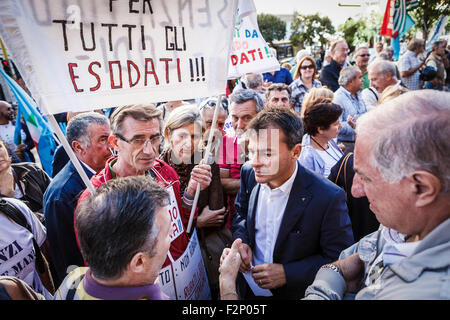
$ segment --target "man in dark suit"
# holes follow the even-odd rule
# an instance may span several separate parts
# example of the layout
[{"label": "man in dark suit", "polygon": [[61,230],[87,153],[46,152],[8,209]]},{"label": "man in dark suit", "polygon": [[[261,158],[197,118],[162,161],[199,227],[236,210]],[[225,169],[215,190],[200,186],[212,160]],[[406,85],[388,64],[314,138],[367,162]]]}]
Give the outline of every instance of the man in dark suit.
[{"label": "man in dark suit", "polygon": [[[44,213],[51,254],[55,269],[54,280],[56,288],[67,275],[68,266],[83,266],[84,262],[76,241],[74,229],[74,213],[79,196],[86,187],[80,175],[70,160],[54,178],[48,187],[44,195]],[[93,112],[78,114],[70,120],[67,127],[67,139],[77,157],[81,161],[81,165],[89,178],[104,167],[107,159],[111,156],[108,140],[110,133],[109,120],[103,115]]]},{"label": "man in dark suit", "polygon": [[[260,288],[269,290],[274,299],[299,299],[303,297],[305,289],[314,279],[316,273],[321,266],[336,260],[342,250],[353,244],[353,235],[345,201],[345,192],[334,184],[300,165],[297,160],[300,154],[303,131],[302,121],[296,113],[285,108],[269,108],[261,112],[249,125],[249,156],[251,160],[241,168],[241,187],[236,200],[236,214],[233,220],[233,239],[242,238],[242,244],[240,248],[241,261],[240,272],[251,272],[252,278]],[[238,288],[241,299],[251,299],[256,297],[241,274],[238,280]]]},{"label": "man in dark suit", "polygon": [[319,80],[321,81],[322,85],[327,87],[334,92],[340,87],[338,81],[340,72],[344,66],[348,65],[346,61],[349,50],[348,46],[345,40],[341,39],[336,41],[332,43],[331,48],[331,62],[322,69],[320,75]]}]

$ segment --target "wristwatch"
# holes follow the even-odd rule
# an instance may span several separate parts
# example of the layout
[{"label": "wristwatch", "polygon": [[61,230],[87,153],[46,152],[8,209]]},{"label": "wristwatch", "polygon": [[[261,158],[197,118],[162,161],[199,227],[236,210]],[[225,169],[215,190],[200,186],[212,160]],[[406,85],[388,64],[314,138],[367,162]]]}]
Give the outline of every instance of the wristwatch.
[{"label": "wristwatch", "polygon": [[340,269],[336,265],[332,264],[328,264],[324,265],[320,268],[329,269],[330,269],[336,272],[342,276],[343,276],[343,275]]}]

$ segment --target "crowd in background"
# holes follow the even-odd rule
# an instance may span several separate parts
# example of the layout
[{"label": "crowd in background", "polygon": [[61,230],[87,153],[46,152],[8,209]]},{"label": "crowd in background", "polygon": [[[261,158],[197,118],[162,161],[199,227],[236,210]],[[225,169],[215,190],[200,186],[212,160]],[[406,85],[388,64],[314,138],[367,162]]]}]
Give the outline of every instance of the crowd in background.
[{"label": "crowd in background", "polygon": [[[426,258],[415,258],[429,265],[425,281],[417,270],[417,277],[408,281],[415,290],[425,283],[422,296],[411,291],[410,297],[449,299],[450,292],[438,290],[439,277],[449,266],[446,258],[432,265],[429,261],[450,256],[444,228],[448,223],[448,169],[440,169],[449,155],[438,151],[442,144],[429,152],[434,179],[422,171],[422,164],[402,173],[404,178],[413,172],[411,186],[416,186],[418,194],[429,194],[414,200],[415,207],[437,213],[428,220],[437,222],[426,230],[421,219],[414,227],[380,217],[393,207],[372,204],[368,191],[371,183],[362,159],[376,148],[394,158],[406,151],[372,143],[387,127],[375,133],[380,118],[394,132],[395,122],[382,115],[384,105],[404,111],[404,117],[439,115],[448,121],[448,91],[450,87],[450,56],[446,41],[436,41],[428,53],[422,40],[412,39],[398,62],[392,60],[393,50],[378,42],[375,57],[366,46],[356,47],[350,59],[348,44],[343,40],[334,41],[322,59],[316,59],[306,50],[298,51],[294,65],[284,65],[277,71],[262,74],[252,73],[228,82],[226,96],[130,105],[91,112],[57,114],[68,142],[95,190],[88,189],[62,145],[55,151],[51,175],[41,169],[30,134],[24,125],[19,145],[14,142],[14,106],[0,100],[0,189],[2,197],[0,211],[0,298],[31,299],[167,299],[158,284],[159,270],[177,260],[187,248],[192,232],[187,229],[197,187],[200,191],[192,227],[197,231],[212,299],[258,299],[269,296],[277,299],[344,298],[338,291],[355,293],[357,298],[408,298],[401,281],[381,282],[385,254],[398,255],[409,261],[419,247],[403,248],[413,237],[420,247],[426,244],[437,250]],[[183,227],[174,240],[168,237],[172,232],[167,205],[176,202]],[[356,285],[344,269],[345,263],[364,264],[365,283]],[[398,212],[412,209],[411,199],[394,192],[380,197],[396,197],[403,206],[391,204]],[[203,159],[215,112],[218,107],[210,157]],[[363,246],[389,236],[378,252]],[[432,131],[441,136],[449,133],[445,123],[435,123],[442,131]],[[398,278],[394,267],[403,262],[392,258],[388,264]],[[422,105],[430,96],[437,107]],[[412,100],[419,106],[412,112],[407,109]],[[342,278],[331,279],[325,272],[334,272]],[[433,231],[438,244],[425,237]],[[402,116],[399,112],[391,110],[390,117]],[[419,133],[431,128],[413,127]],[[323,292],[323,282],[332,286]],[[399,117],[397,125],[407,127]],[[388,182],[377,181],[377,188]]]}]

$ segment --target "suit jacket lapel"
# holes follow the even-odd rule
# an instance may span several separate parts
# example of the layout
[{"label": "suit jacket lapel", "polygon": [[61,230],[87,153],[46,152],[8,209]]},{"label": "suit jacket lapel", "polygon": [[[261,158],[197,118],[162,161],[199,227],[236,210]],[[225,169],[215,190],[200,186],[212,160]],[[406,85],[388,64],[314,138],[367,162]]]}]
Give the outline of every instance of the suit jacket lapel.
[{"label": "suit jacket lapel", "polygon": [[[305,170],[299,163],[297,175],[294,181],[279,229],[278,235],[274,249],[274,253],[277,252],[277,249],[286,238],[299,219],[301,218],[304,213],[305,209],[312,198],[312,194],[306,189],[309,184],[308,177],[304,174]],[[304,232],[300,230],[296,230],[299,232]]]},{"label": "suit jacket lapel", "polygon": [[247,226],[249,233],[249,238],[251,242],[251,246],[252,248],[255,242],[255,218],[259,194],[261,185],[258,183],[253,189],[251,193],[249,203],[247,217]]}]

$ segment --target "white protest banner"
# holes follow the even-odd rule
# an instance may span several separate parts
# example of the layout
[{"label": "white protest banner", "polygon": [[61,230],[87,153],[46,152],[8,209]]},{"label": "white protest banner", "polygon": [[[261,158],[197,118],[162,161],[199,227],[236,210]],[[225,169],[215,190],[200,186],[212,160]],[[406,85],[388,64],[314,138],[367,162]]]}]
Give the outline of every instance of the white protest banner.
[{"label": "white protest banner", "polygon": [[257,22],[257,18],[256,9],[252,0],[239,0],[238,13],[236,18],[236,22],[233,39],[232,50],[229,63],[228,79],[233,79],[238,78],[247,73],[261,73],[280,70],[280,65],[275,56],[271,53],[267,44],[259,30]]},{"label": "white protest banner", "polygon": [[183,254],[175,261],[171,264],[160,270],[159,277],[159,282],[164,293],[169,296],[171,300],[211,300],[211,295],[205,268],[204,266],[196,230],[195,228],[187,248]]},{"label": "white protest banner", "polygon": [[36,0],[32,1],[2,0],[0,4],[0,34],[20,71],[29,90],[44,114],[53,114],[69,111],[84,111],[130,104],[188,99],[225,94],[230,47],[232,40],[237,0],[221,0],[209,1],[201,0],[179,1],[155,0]]}]

